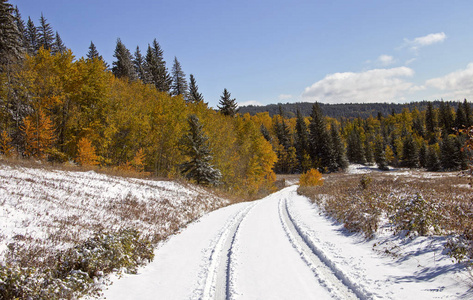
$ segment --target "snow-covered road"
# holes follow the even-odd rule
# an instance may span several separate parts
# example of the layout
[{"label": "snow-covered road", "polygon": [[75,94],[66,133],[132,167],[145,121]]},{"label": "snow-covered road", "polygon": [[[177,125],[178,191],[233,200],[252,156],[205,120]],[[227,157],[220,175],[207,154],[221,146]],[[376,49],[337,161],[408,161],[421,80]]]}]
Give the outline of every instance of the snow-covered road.
[{"label": "snow-covered road", "polygon": [[[465,278],[450,274],[428,275],[418,259],[415,263],[408,259],[400,261],[375,253],[368,244],[355,236],[350,236],[336,224],[326,218],[305,198],[297,195],[295,185],[257,201],[233,205],[210,213],[169,239],[158,247],[154,261],[135,275],[126,275],[119,279],[115,277],[103,296],[108,299],[435,299],[454,299],[466,297],[462,292],[467,290]],[[445,264],[435,261],[440,271]]]}]

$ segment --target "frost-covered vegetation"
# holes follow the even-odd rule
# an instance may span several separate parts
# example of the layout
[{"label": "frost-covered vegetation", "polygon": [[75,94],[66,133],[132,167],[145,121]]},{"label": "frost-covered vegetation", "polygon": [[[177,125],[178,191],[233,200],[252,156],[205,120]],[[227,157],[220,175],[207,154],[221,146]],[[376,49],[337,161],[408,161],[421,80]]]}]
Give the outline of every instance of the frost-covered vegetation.
[{"label": "frost-covered vegetation", "polygon": [[131,273],[136,272],[137,267],[153,258],[153,250],[158,243],[184,226],[209,211],[227,205],[228,201],[204,189],[184,183],[128,178],[100,174],[93,171],[83,172],[52,169],[46,165],[38,165],[34,168],[17,165],[9,165],[2,163],[0,170],[0,299],[47,299],[71,299],[87,293],[96,293],[106,274],[114,271]]},{"label": "frost-covered vegetation", "polygon": [[387,231],[404,238],[412,238],[416,236],[445,236],[445,248],[456,262],[472,262],[473,256],[473,189],[468,183],[468,178],[458,176],[458,173],[434,173],[408,170],[389,172],[375,172],[363,174],[333,174],[327,175],[323,186],[299,188],[299,193],[308,196],[323,209],[325,213],[343,224],[348,230],[361,233],[367,238],[371,238],[383,231]]}]

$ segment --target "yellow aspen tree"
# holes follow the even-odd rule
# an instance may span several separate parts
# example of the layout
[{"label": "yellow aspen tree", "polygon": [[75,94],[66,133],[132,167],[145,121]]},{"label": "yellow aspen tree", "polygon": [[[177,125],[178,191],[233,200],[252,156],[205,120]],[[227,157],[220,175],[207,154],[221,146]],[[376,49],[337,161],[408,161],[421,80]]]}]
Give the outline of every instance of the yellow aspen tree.
[{"label": "yellow aspen tree", "polygon": [[49,116],[46,115],[44,111],[40,108],[37,112],[35,117],[33,116],[29,116],[23,119],[23,124],[20,128],[24,135],[25,141],[25,155],[40,158],[44,158],[46,153],[51,150],[52,145],[55,139],[54,132],[53,124]]},{"label": "yellow aspen tree", "polygon": [[96,154],[96,150],[89,139],[88,139],[84,137],[79,140],[79,141],[77,145],[78,149],[78,154],[76,158],[76,162],[81,165],[84,166],[92,166],[97,165],[99,164],[98,160],[99,158]]},{"label": "yellow aspen tree", "polygon": [[0,136],[0,150],[2,154],[6,157],[10,157],[13,153],[14,149],[15,148],[11,145],[12,139],[5,129],[3,130]]}]

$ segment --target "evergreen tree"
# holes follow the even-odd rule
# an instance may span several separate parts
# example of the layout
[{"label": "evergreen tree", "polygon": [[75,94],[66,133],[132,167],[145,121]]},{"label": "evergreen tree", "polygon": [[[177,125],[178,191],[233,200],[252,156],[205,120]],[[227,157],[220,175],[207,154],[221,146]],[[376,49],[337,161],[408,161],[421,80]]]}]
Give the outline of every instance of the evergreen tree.
[{"label": "evergreen tree", "polygon": [[356,128],[348,135],[347,140],[347,154],[349,161],[353,163],[364,164],[366,163],[365,154],[364,156],[364,151],[361,139],[361,135]]},{"label": "evergreen tree", "polygon": [[367,138],[365,139],[364,148],[365,159],[367,164],[372,164],[374,160],[374,153],[372,145],[369,139]]},{"label": "evergreen tree", "polygon": [[427,155],[426,162],[426,166],[429,171],[438,171],[441,169],[441,165],[438,153],[434,145],[432,145],[427,148]]},{"label": "evergreen tree", "polygon": [[149,81],[150,80],[147,80],[144,64],[144,59],[142,55],[141,54],[139,46],[138,45],[134,54],[133,65],[134,63],[135,72],[140,80],[145,83]]},{"label": "evergreen tree", "polygon": [[333,159],[335,164],[332,167],[332,171],[343,170],[344,170],[348,167],[348,163],[346,155],[345,147],[342,140],[340,135],[339,130],[335,124],[332,124],[330,132],[332,145],[333,145],[333,154],[332,152]]},{"label": "evergreen tree", "polygon": [[133,66],[132,57],[130,52],[121,41],[118,37],[116,47],[114,55],[113,55],[117,60],[112,63],[113,66],[112,69],[113,74],[118,78],[128,78],[131,82],[137,79],[135,70]]},{"label": "evergreen tree", "polygon": [[471,126],[473,126],[473,115],[472,110],[470,105],[467,101],[467,99],[464,99],[463,105],[463,109],[465,117],[465,127],[467,128]]},{"label": "evergreen tree", "polygon": [[201,93],[199,93],[198,88],[198,86],[194,77],[193,74],[190,74],[190,78],[188,96],[188,102],[195,103],[202,102],[205,100],[204,99]]},{"label": "evergreen tree", "polygon": [[221,97],[220,95],[220,99],[218,107],[219,111],[224,115],[234,117],[238,111],[236,99],[235,98],[231,99],[231,93],[228,92],[226,88],[225,88]]},{"label": "evergreen tree", "polygon": [[435,134],[437,126],[437,119],[436,115],[432,102],[428,102],[427,104],[427,108],[425,117],[426,121],[426,128],[428,136],[429,139],[433,139],[431,138],[436,135]]},{"label": "evergreen tree", "polygon": [[297,158],[301,167],[301,171],[307,171],[303,170],[302,166],[305,159],[306,155],[308,155],[310,150],[309,143],[307,126],[303,117],[299,109],[297,109],[295,131],[295,145]]},{"label": "evergreen tree", "polygon": [[52,52],[55,53],[64,53],[66,50],[67,49],[62,40],[58,32],[56,30],[56,36],[55,41],[52,48]]},{"label": "evergreen tree", "polygon": [[38,48],[43,47],[44,49],[51,50],[55,41],[53,31],[51,26],[44,17],[41,13],[40,24],[37,28],[38,36]]},{"label": "evergreen tree", "polygon": [[381,135],[377,135],[375,139],[374,150],[374,158],[377,165],[379,169],[384,171],[389,169],[385,151],[384,140],[382,136]]},{"label": "evergreen tree", "polygon": [[147,74],[146,78],[151,81],[145,83],[153,83],[158,91],[165,92],[169,92],[172,81],[172,79],[166,68],[166,64],[163,57],[163,52],[159,44],[156,39],[154,39],[152,48],[149,44],[145,60],[145,71]]},{"label": "evergreen tree", "polygon": [[37,28],[34,24],[34,23],[29,16],[27,23],[26,33],[27,49],[27,53],[31,56],[35,54],[39,48],[39,45]]},{"label": "evergreen tree", "polygon": [[449,104],[443,101],[440,102],[439,113],[439,120],[440,126],[443,132],[449,134],[453,133],[453,128],[454,124],[453,115],[451,108]]},{"label": "evergreen tree", "polygon": [[16,25],[16,21],[14,15],[14,10],[11,4],[10,4],[5,0],[0,0],[0,64],[5,65],[11,62],[20,58],[22,54],[21,35]]},{"label": "evergreen tree", "polygon": [[310,155],[312,159],[316,164],[320,171],[325,171],[325,168],[329,168],[333,166],[332,147],[330,136],[326,127],[325,120],[320,107],[317,102],[312,106],[311,119],[312,117],[309,127],[310,132],[309,136],[309,140],[311,147]]},{"label": "evergreen tree", "polygon": [[87,58],[90,60],[97,58],[101,60],[103,60],[102,56],[100,55],[96,47],[92,41],[89,47],[89,50],[87,54]]},{"label": "evergreen tree", "polygon": [[456,159],[455,150],[455,146],[454,141],[452,137],[446,134],[444,134],[442,140],[440,144],[440,159],[441,165],[444,170],[453,170],[457,169],[459,164],[457,160]]},{"label": "evergreen tree", "polygon": [[466,151],[468,151],[467,149],[463,149],[466,141],[463,135],[457,135],[454,140],[454,146],[455,150],[454,155],[457,169],[465,170],[468,169],[468,157]]},{"label": "evergreen tree", "polygon": [[426,141],[422,141],[421,147],[419,149],[419,161],[420,167],[426,168],[427,166],[427,146],[425,142]]},{"label": "evergreen tree", "polygon": [[272,140],[271,136],[268,130],[263,123],[262,125],[261,123],[260,130],[260,131],[264,138],[269,142],[273,141]]},{"label": "evergreen tree", "polygon": [[197,116],[193,115],[188,117],[189,132],[183,136],[181,140],[181,150],[183,154],[189,157],[189,160],[181,165],[181,169],[186,178],[194,180],[196,183],[206,185],[215,185],[219,183],[221,178],[221,173],[210,164],[212,157],[208,141],[208,137],[204,134],[202,125],[201,125]]},{"label": "evergreen tree", "polygon": [[411,168],[417,168],[419,165],[419,160],[418,149],[416,144],[413,138],[412,134],[408,134],[405,138],[403,143],[402,152],[402,164],[404,167]]},{"label": "evergreen tree", "polygon": [[28,45],[26,37],[27,37],[26,32],[26,27],[25,23],[22,18],[18,8],[19,7],[15,6],[14,13],[15,24],[20,35],[19,39],[19,43],[21,46],[23,52],[26,52]]},{"label": "evergreen tree", "polygon": [[283,146],[285,151],[286,151],[291,147],[290,136],[289,128],[286,124],[283,118],[281,122],[280,122],[276,120],[276,121],[274,125],[274,131],[278,139],[280,144]]},{"label": "evergreen tree", "polygon": [[187,98],[187,93],[188,87],[186,79],[186,76],[182,69],[180,62],[177,59],[175,56],[172,71],[171,95],[177,96],[178,95],[183,95],[186,100]]}]

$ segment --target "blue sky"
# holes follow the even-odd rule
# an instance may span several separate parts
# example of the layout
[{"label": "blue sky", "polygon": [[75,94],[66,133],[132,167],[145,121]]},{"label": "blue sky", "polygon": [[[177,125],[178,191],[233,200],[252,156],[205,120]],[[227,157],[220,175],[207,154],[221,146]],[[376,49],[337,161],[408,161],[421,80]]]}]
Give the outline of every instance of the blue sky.
[{"label": "blue sky", "polygon": [[368,1],[336,0],[319,1],[245,0],[159,0],[126,1],[118,0],[9,0],[13,5],[17,5],[24,20],[30,16],[37,26],[42,13],[77,57],[85,56],[92,40],[106,61],[111,65],[117,37],[134,53],[137,45],[144,51],[154,38],[161,44],[169,71],[176,55],[187,76],[193,74],[206,101],[215,108],[225,87],[240,104],[265,104],[283,102],[310,102],[337,103],[360,102],[404,102],[441,99],[452,100],[473,99],[473,1],[403,0],[372,0]]}]

